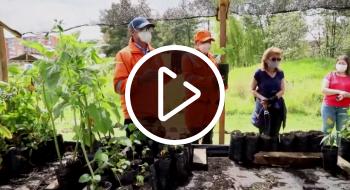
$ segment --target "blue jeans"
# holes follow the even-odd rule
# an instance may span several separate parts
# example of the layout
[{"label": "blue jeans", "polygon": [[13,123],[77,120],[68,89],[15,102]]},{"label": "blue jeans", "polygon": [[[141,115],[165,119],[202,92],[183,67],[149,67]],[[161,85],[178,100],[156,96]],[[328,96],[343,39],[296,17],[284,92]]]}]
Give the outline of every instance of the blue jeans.
[{"label": "blue jeans", "polygon": [[348,118],[348,113],[347,115],[348,108],[346,107],[340,107],[328,106],[322,103],[321,112],[323,123],[323,125],[322,130],[324,134],[328,134],[330,129],[333,129],[335,125],[336,126],[336,130],[339,131],[342,129]]}]

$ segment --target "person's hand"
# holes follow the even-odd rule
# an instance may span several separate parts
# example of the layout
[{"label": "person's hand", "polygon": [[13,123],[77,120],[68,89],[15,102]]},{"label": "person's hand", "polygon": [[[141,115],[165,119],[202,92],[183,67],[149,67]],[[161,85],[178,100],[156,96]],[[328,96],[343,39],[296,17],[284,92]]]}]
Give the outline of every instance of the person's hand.
[{"label": "person's hand", "polygon": [[340,94],[336,97],[336,101],[342,101],[343,100],[345,96],[341,94]]},{"label": "person's hand", "polygon": [[261,99],[260,103],[263,105],[264,109],[267,109],[268,105],[268,99],[264,97],[264,98]]},{"label": "person's hand", "polygon": [[340,91],[339,94],[340,95],[344,96],[343,97],[343,98],[350,97],[350,94],[348,92],[344,91]]}]

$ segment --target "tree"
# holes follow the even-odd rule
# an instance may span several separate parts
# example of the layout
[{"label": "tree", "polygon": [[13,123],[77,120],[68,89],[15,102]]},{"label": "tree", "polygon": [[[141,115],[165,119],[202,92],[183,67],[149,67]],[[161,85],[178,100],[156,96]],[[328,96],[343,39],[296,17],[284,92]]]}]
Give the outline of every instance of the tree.
[{"label": "tree", "polygon": [[346,0],[307,0],[309,1],[301,0],[236,0],[231,2],[230,11],[234,13],[241,15],[245,14],[256,15],[265,15],[270,14],[287,13],[297,11],[304,11],[312,9],[316,9],[339,10],[346,10],[350,8],[350,1]]},{"label": "tree", "polygon": [[175,44],[190,46],[193,46],[193,38],[195,31],[197,28],[199,23],[197,19],[180,19],[192,16],[194,4],[193,2],[182,0],[178,7],[170,8],[166,10],[163,16],[164,21],[158,22],[156,30],[160,41],[159,44],[160,46],[164,45]]},{"label": "tree", "polygon": [[287,58],[298,58],[306,56],[307,41],[306,43],[305,38],[308,28],[301,12],[293,12],[289,13],[273,15],[269,20],[269,25],[267,25],[267,35],[265,40],[269,47],[274,46],[281,48],[284,52],[284,56]]},{"label": "tree", "polygon": [[322,27],[323,35],[323,49],[322,51],[325,56],[334,57],[340,54],[349,53],[350,47],[349,43],[350,31],[350,20],[348,16],[340,14],[342,13],[338,11],[324,11],[323,14],[323,29]]},{"label": "tree", "polygon": [[102,48],[104,52],[107,56],[114,56],[117,51],[118,51],[128,44],[129,37],[128,36],[128,31],[127,24],[135,17],[139,16],[143,16],[147,18],[151,18],[151,10],[145,0],[139,0],[136,4],[132,5],[130,1],[126,0],[122,0],[118,3],[113,3],[110,9],[105,10],[101,12],[101,19],[100,17],[101,22],[107,24],[106,26],[102,26],[101,29],[102,33],[104,33],[104,39],[107,44],[108,45]]},{"label": "tree", "polygon": [[[257,16],[244,15],[246,16],[230,16],[228,20],[227,37],[227,46],[223,53],[220,49],[219,51],[219,47],[218,40],[214,45],[214,52],[220,54],[225,53],[226,57],[226,62],[233,65],[238,67],[245,66],[249,66],[257,63],[260,61],[261,55],[265,48],[264,37],[264,33],[262,29],[261,22],[261,18]],[[217,35],[219,32],[219,27],[217,23],[216,27]]]}]

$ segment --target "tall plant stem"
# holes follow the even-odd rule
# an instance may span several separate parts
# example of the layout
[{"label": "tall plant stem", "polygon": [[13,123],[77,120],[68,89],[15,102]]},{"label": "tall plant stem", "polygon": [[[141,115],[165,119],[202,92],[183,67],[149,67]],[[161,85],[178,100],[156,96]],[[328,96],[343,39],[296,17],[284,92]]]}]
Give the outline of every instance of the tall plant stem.
[{"label": "tall plant stem", "polygon": [[48,111],[50,120],[51,122],[53,133],[54,142],[57,155],[61,166],[62,166],[62,160],[59,147],[58,145],[57,134],[56,128],[52,112],[52,110],[48,104],[46,95],[46,91],[44,81],[42,85],[44,99],[44,103]]}]

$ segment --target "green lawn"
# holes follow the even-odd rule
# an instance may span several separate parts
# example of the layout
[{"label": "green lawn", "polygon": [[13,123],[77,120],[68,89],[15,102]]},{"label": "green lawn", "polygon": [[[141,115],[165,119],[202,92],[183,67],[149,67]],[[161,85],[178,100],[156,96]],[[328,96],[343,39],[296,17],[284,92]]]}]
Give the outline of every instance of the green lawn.
[{"label": "green lawn", "polygon": [[[330,59],[309,59],[304,59],[284,62],[281,67],[284,70],[286,82],[286,89],[285,96],[288,112],[287,125],[284,131],[303,130],[319,130],[321,127],[320,108],[323,96],[320,91],[321,83],[324,76],[333,69],[334,60]],[[229,77],[229,88],[226,93],[226,131],[230,132],[234,130],[249,131],[258,131],[250,122],[250,117],[254,107],[254,103],[253,98],[250,92],[250,82],[254,73],[260,66],[258,64],[253,66],[244,68],[232,68]],[[59,129],[64,135],[65,139],[72,139],[72,132],[71,127],[73,124],[71,115],[68,111],[63,121],[58,121]],[[109,97],[113,97],[119,102],[119,97],[113,91],[111,84],[105,87],[106,93]],[[214,142],[218,143],[218,127],[215,127],[215,133]],[[124,132],[116,130],[116,135],[124,135]],[[229,143],[229,135],[226,135],[225,143]]]},{"label": "green lawn", "polygon": [[[286,85],[285,99],[287,106],[288,113],[287,118],[287,125],[284,130],[285,132],[298,130],[320,130],[322,123],[320,115],[320,109],[323,96],[321,93],[321,84],[324,76],[333,69],[334,60],[330,59],[300,59],[302,60],[287,61],[282,63],[281,67],[285,73]],[[234,130],[240,130],[246,132],[255,132],[259,131],[250,123],[251,114],[254,108],[254,100],[250,90],[250,83],[254,73],[261,65],[257,65],[245,68],[234,68],[230,71],[229,80],[229,88],[226,94],[226,119],[225,128],[227,132],[230,132]],[[215,133],[214,142],[218,143],[218,125],[215,129]],[[229,143],[229,135],[225,135],[225,143]]]}]

